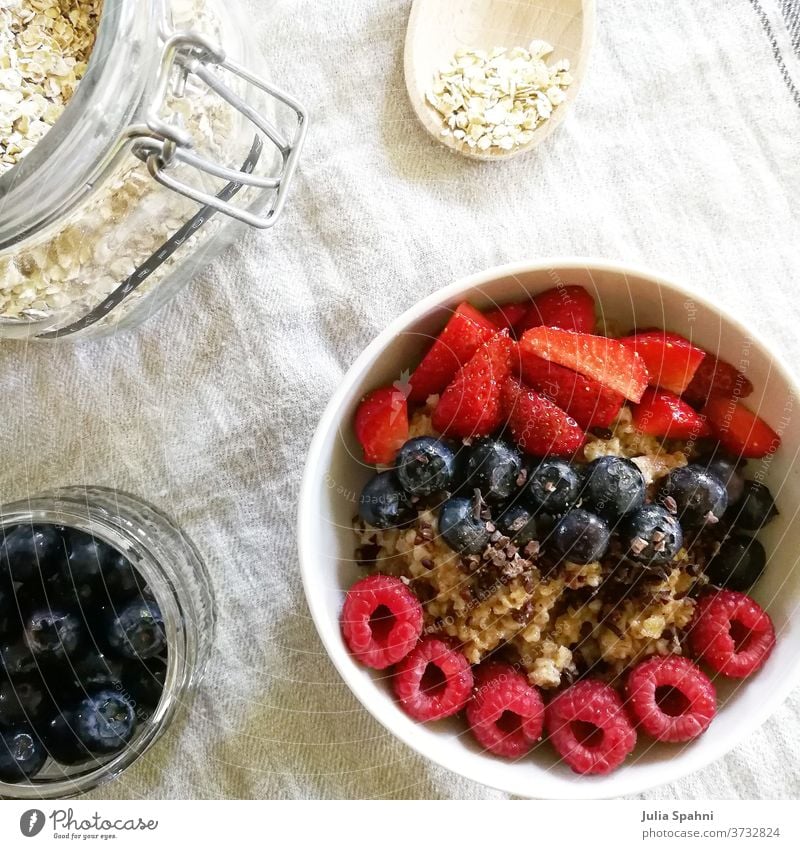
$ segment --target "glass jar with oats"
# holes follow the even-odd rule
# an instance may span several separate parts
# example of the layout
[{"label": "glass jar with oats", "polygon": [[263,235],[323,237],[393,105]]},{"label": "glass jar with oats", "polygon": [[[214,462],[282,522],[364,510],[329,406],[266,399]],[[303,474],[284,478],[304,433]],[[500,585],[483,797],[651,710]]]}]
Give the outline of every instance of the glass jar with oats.
[{"label": "glass jar with oats", "polygon": [[247,227],[271,228],[281,213],[306,132],[307,118],[303,106],[269,81],[234,0],[6,0],[0,4],[0,336],[46,340],[94,338],[139,324],[168,300],[207,262]]}]

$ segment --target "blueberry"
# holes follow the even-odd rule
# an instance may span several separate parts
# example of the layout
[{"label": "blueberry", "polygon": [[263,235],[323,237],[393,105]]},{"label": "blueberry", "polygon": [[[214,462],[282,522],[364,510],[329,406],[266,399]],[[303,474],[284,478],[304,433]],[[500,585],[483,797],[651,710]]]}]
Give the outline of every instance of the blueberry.
[{"label": "blueberry", "polygon": [[113,600],[120,601],[141,595],[145,587],[145,582],[141,575],[123,554],[115,550],[111,550],[102,564],[102,584],[108,597]]},{"label": "blueberry", "polygon": [[565,559],[580,565],[591,563],[602,558],[608,548],[610,537],[610,531],[606,522],[600,517],[583,509],[576,508],[566,513],[556,525],[553,536],[553,544],[557,552]]},{"label": "blueberry", "polygon": [[706,567],[706,574],[713,585],[745,593],[755,584],[762,574],[766,565],[766,552],[759,541],[740,533],[734,533],[722,543],[719,550]]},{"label": "blueberry", "polygon": [[160,701],[165,683],[167,666],[166,661],[161,658],[153,658],[145,662],[137,661],[130,661],[125,664],[122,679],[124,688],[134,702],[138,715],[143,711],[148,714],[155,710]]},{"label": "blueberry", "polygon": [[74,711],[72,724],[77,739],[88,751],[99,755],[113,753],[124,749],[133,738],[136,728],[136,716],[134,708],[129,699],[121,693],[111,689],[103,689],[88,695],[80,701]]},{"label": "blueberry", "polygon": [[0,544],[0,572],[14,581],[26,581],[40,574],[46,574],[53,563],[63,551],[63,540],[56,525],[28,524],[20,524],[3,528]]},{"label": "blueberry", "polygon": [[600,516],[610,523],[615,523],[623,516],[637,510],[644,504],[646,491],[645,480],[639,468],[629,459],[612,456],[603,456],[590,463],[586,470],[583,488],[581,494],[585,508]]},{"label": "blueberry", "polygon": [[71,528],[66,531],[66,540],[67,556],[62,566],[64,577],[70,582],[77,585],[84,584],[101,583],[104,564],[113,557],[118,556],[118,552],[106,543],[81,530]]},{"label": "blueberry", "polygon": [[463,554],[481,554],[489,543],[490,534],[486,527],[486,521],[476,515],[475,504],[474,500],[462,497],[453,497],[444,502],[439,512],[438,523],[439,532],[446,543],[450,548]]},{"label": "blueberry", "polygon": [[536,468],[531,471],[525,491],[527,497],[535,507],[553,515],[560,515],[576,504],[579,499],[582,481],[579,472],[563,459],[551,458],[542,460]]},{"label": "blueberry", "polygon": [[724,456],[717,456],[710,460],[706,465],[708,471],[720,479],[726,489],[729,504],[734,504],[740,499],[744,491],[744,478],[738,470],[738,464],[736,460],[728,458]]},{"label": "blueberry", "polygon": [[16,679],[33,674],[38,668],[37,661],[24,640],[4,643],[0,647],[0,672],[4,672],[6,676]]},{"label": "blueberry", "polygon": [[3,586],[4,582],[0,579],[0,641],[5,642],[14,639],[18,636],[21,629],[21,625],[16,604],[14,598],[14,590],[12,585]]},{"label": "blueberry", "polygon": [[46,762],[48,754],[40,738],[30,729],[26,727],[19,727],[3,732],[0,736],[0,780],[13,783],[26,781],[36,776]]},{"label": "blueberry", "polygon": [[161,611],[155,602],[137,600],[129,604],[118,612],[118,616],[113,616],[108,629],[107,638],[109,645],[121,657],[147,659],[159,654],[166,648],[166,638]]},{"label": "blueberry", "polygon": [[75,654],[83,642],[84,634],[82,619],[72,612],[48,607],[34,611],[25,622],[24,637],[30,650],[38,661],[43,662],[62,660]]},{"label": "blueberry", "polygon": [[123,662],[110,657],[95,649],[92,649],[72,663],[68,678],[71,689],[83,696],[90,691],[100,689],[118,688],[122,680],[123,672]]},{"label": "blueberry", "polygon": [[539,516],[530,508],[520,503],[515,503],[507,507],[497,519],[496,524],[502,533],[510,538],[518,546],[524,546],[530,541],[539,539],[538,520]]},{"label": "blueberry", "polygon": [[359,516],[367,524],[380,529],[392,528],[408,523],[414,518],[415,512],[406,494],[398,483],[395,472],[390,470],[376,474],[367,482],[359,498]]},{"label": "blueberry", "polygon": [[7,727],[16,725],[26,721],[34,723],[40,720],[47,709],[51,706],[47,691],[41,679],[21,680],[14,681],[6,680],[0,683],[0,725]]},{"label": "blueberry", "polygon": [[728,500],[726,488],[721,480],[701,466],[694,464],[673,469],[666,478],[659,492],[659,501],[671,512],[675,513],[684,528],[699,528],[706,524],[713,524],[721,518],[727,508]]},{"label": "blueberry", "polygon": [[664,508],[655,504],[648,504],[624,518],[622,525],[621,536],[627,548],[627,556],[634,561],[644,564],[660,564],[672,561],[683,546],[683,533],[678,520]]},{"label": "blueberry", "polygon": [[464,487],[469,490],[479,489],[486,503],[498,503],[508,499],[519,490],[519,480],[523,467],[522,454],[511,444],[502,440],[488,439],[480,439],[472,445],[465,463],[464,474]]},{"label": "blueberry", "polygon": [[751,531],[756,531],[768,524],[779,514],[772,496],[767,486],[755,481],[744,481],[743,494],[740,502],[736,504],[734,524],[740,528]]},{"label": "blueberry", "polygon": [[442,441],[431,437],[420,437],[409,440],[401,447],[396,459],[396,472],[397,478],[404,491],[409,495],[426,496],[436,492],[451,489],[455,473],[456,460],[452,448]]},{"label": "blueberry", "polygon": [[79,739],[75,727],[76,717],[73,709],[65,709],[59,711],[42,730],[42,738],[48,753],[54,760],[63,765],[69,766],[95,760],[94,756],[83,744]]}]

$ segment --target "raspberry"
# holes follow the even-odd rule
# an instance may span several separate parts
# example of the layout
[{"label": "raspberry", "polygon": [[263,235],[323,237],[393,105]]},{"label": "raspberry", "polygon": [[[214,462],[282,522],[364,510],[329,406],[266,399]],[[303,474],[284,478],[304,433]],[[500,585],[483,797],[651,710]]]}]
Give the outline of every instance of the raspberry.
[{"label": "raspberry", "polygon": [[353,655],[364,665],[377,669],[384,669],[398,662],[412,650],[422,632],[423,622],[422,608],[419,600],[399,578],[376,574],[360,580],[350,588],[345,599],[341,617],[341,625],[344,639]]},{"label": "raspberry", "polygon": [[394,689],[402,707],[409,716],[421,722],[436,720],[455,714],[465,706],[471,694],[473,683],[473,675],[467,659],[443,641],[435,638],[424,638],[398,666],[394,679]]},{"label": "raspberry", "polygon": [[745,678],[761,667],[771,653],[775,643],[775,632],[771,619],[759,605],[744,593],[726,589],[703,597],[698,601],[689,632],[690,645],[696,657],[704,661],[716,671],[731,678]]},{"label": "raspberry", "polygon": [[673,655],[668,657],[654,656],[637,665],[630,673],[627,683],[628,705],[644,731],[657,740],[667,742],[684,742],[699,736],[710,724],[716,712],[716,695],[714,686],[705,674],[689,660],[681,656]]},{"label": "raspberry", "polygon": [[544,719],[544,706],[539,692],[528,684],[526,677],[507,665],[492,663],[478,669],[475,674],[477,688],[471,701],[467,704],[466,717],[477,741],[487,750],[498,756],[515,759],[526,755],[540,738]]},{"label": "raspberry", "polygon": [[637,735],[625,712],[621,698],[615,690],[605,683],[595,680],[583,680],[574,684],[556,696],[546,707],[545,721],[549,738],[560,756],[578,774],[607,774],[616,769],[633,749],[636,743]]}]

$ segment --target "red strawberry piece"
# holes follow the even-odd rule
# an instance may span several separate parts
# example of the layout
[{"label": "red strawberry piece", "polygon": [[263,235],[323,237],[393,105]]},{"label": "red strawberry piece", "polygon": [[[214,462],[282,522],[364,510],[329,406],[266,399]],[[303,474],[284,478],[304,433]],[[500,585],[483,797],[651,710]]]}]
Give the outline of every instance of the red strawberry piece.
[{"label": "red strawberry piece", "polygon": [[481,345],[497,332],[497,326],[475,308],[465,301],[458,306],[445,327],[410,378],[411,391],[408,399],[413,402],[424,403],[429,395],[439,393],[449,384],[456,373],[474,354]]},{"label": "red strawberry piece", "polygon": [[520,373],[523,381],[530,387],[546,397],[573,417],[580,426],[586,429],[594,427],[607,428],[618,415],[624,401],[623,396],[572,370],[548,361],[525,350],[520,347]]},{"label": "red strawberry piece", "polygon": [[781,438],[757,415],[732,398],[721,396],[712,396],[707,402],[703,411],[713,434],[726,449],[735,456],[747,458],[762,458],[775,452],[781,444]]},{"label": "red strawberry piece", "polygon": [[628,345],[610,338],[549,327],[536,327],[524,333],[519,343],[522,350],[530,352],[547,360],[571,369],[589,378],[635,402],[639,401],[649,381],[649,375],[643,359]]},{"label": "red strawberry piece", "polygon": [[596,325],[595,301],[589,292],[582,286],[557,286],[534,297],[525,317],[519,327],[520,331],[539,326],[556,327],[583,333],[592,333]]},{"label": "red strawberry piece", "polygon": [[633,407],[633,424],[641,432],[655,436],[683,439],[696,439],[710,435],[711,430],[704,417],[698,413],[678,396],[663,389],[647,388],[639,404]]},{"label": "red strawberry piece", "polygon": [[388,464],[392,463],[398,450],[408,438],[409,426],[406,398],[402,391],[392,386],[380,388],[366,395],[357,409],[354,427],[357,438],[363,449],[365,462],[373,464]]},{"label": "red strawberry piece", "polygon": [[733,365],[706,352],[706,355],[695,373],[691,382],[683,394],[684,399],[696,407],[702,406],[711,394],[730,397],[745,398],[752,394],[754,387],[750,380],[736,369]]},{"label": "red strawberry piece", "polygon": [[516,330],[528,312],[530,305],[526,303],[519,303],[515,304],[509,304],[486,313],[485,317],[499,328],[503,329]]},{"label": "red strawberry piece", "polygon": [[618,340],[633,347],[643,359],[649,373],[651,386],[660,386],[673,392],[680,394],[686,390],[706,355],[705,351],[697,347],[680,335],[660,330],[642,332]]},{"label": "red strawberry piece", "polygon": [[462,438],[488,435],[502,424],[501,389],[511,370],[511,356],[514,346],[506,330],[502,330],[486,342],[460,370],[442,395],[432,415],[432,426],[441,433]]},{"label": "red strawberry piece", "polygon": [[509,379],[503,388],[502,400],[511,433],[520,448],[528,454],[542,457],[549,456],[571,457],[581,448],[585,440],[585,433],[573,418],[543,395],[524,387],[514,379]]}]

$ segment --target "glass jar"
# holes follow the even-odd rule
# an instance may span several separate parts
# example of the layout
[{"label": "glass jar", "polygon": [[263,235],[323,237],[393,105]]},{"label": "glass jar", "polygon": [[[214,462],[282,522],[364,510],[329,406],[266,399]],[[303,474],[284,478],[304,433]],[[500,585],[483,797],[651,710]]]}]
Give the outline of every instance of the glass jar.
[{"label": "glass jar", "polygon": [[63,768],[50,760],[31,783],[0,783],[0,797],[23,799],[61,798],[85,792],[116,777],[145,753],[164,732],[180,708],[185,707],[202,676],[212,647],[216,619],[215,604],[209,575],[194,545],[170,519],[154,507],[132,495],[101,487],[69,487],[0,507],[0,523],[3,527],[19,524],[57,524],[80,529],[107,543],[125,555],[147,583],[162,613],[168,649],[166,677],[160,702],[152,715],[141,723],[136,736],[126,749],[103,763]]},{"label": "glass jar", "polygon": [[56,123],[21,161],[0,177],[0,336],[51,340],[95,337],[140,324],[190,280],[200,266],[223,249],[246,227],[271,228],[281,213],[306,132],[307,118],[301,105],[268,82],[235,0],[105,0],[96,39],[85,75]]}]

